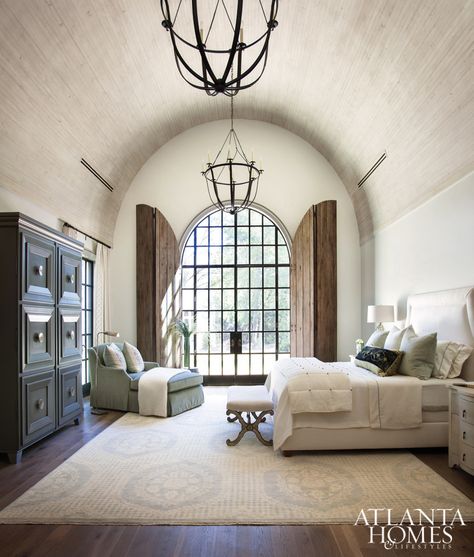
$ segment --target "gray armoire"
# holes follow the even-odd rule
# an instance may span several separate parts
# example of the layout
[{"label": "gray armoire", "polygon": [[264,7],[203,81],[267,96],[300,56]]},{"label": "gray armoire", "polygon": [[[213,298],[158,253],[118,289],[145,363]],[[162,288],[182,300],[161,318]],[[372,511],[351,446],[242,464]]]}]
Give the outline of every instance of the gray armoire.
[{"label": "gray armoire", "polygon": [[73,421],[77,424],[82,413],[81,348],[81,266],[82,244],[20,213],[0,213],[0,334],[1,342],[0,377],[0,452],[7,453],[12,464],[20,461],[23,449],[48,435],[64,425]]}]

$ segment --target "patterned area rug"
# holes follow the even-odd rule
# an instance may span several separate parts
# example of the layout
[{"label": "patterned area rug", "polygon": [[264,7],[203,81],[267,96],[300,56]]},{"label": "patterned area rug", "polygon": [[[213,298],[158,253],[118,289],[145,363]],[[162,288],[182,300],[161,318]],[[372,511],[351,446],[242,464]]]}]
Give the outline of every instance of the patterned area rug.
[{"label": "patterned area rug", "polygon": [[[401,517],[405,509],[460,508],[465,521],[474,519],[474,503],[409,452],[400,451],[373,451],[327,452],[297,455],[287,458],[258,443],[253,434],[246,434],[238,446],[227,447],[225,440],[236,436],[240,426],[225,420],[225,389],[206,390],[206,402],[202,407],[170,419],[146,418],[130,413],[117,421],[0,513],[0,523],[167,524],[265,524],[354,523],[361,509],[376,508],[392,508],[392,517]],[[271,424],[264,424],[262,431],[266,437],[271,437]]]}]

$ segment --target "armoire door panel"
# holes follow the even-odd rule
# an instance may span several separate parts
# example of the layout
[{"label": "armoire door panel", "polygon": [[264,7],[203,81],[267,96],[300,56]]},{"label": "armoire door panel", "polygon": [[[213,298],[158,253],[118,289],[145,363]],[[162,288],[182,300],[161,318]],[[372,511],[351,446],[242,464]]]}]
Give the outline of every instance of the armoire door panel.
[{"label": "armoire door panel", "polygon": [[58,291],[58,303],[62,305],[70,305],[81,306],[81,256],[75,252],[64,247],[58,247],[58,268],[59,278],[58,282],[59,286]]},{"label": "armoire door panel", "polygon": [[27,373],[54,366],[55,362],[55,335],[54,306],[45,306],[23,305],[20,309],[21,314],[22,332],[22,372]]},{"label": "armoire door panel", "polygon": [[23,232],[22,237],[22,267],[23,271],[22,282],[22,298],[26,301],[34,301],[50,303],[54,303],[55,279],[54,273],[55,251],[55,247],[54,243],[42,238],[28,232]]},{"label": "armoire door panel", "polygon": [[54,370],[46,372],[32,375],[22,378],[22,401],[23,423],[23,443],[27,444],[46,435],[54,430],[56,426],[55,395],[55,391]]},{"label": "armoire door panel", "polygon": [[81,316],[81,309],[58,308],[59,330],[59,364],[62,365],[77,359],[81,357],[81,332],[80,328]]},{"label": "armoire door panel", "polygon": [[58,415],[59,426],[71,420],[82,412],[82,392],[81,369],[81,364],[59,370],[58,378],[59,386],[59,417]]}]

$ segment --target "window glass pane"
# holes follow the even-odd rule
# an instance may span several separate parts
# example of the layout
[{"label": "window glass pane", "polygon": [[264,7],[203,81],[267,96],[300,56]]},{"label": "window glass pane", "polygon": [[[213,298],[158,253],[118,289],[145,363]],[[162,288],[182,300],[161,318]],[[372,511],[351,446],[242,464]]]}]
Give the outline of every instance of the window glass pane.
[{"label": "window glass pane", "polygon": [[247,268],[238,268],[237,271],[237,287],[240,288],[248,288],[249,284],[249,269]]},{"label": "window glass pane", "polygon": [[253,225],[262,225],[262,215],[258,211],[252,210],[250,213],[250,224]]},{"label": "window glass pane", "polygon": [[216,246],[218,246],[222,245],[222,236],[221,229],[219,228],[211,228],[210,231],[210,244]]},{"label": "window glass pane", "polygon": [[[210,311],[209,314],[209,324],[210,322],[209,329],[211,331],[220,331],[222,326],[221,312],[219,311]],[[206,320],[208,314],[206,312]]]},{"label": "window glass pane", "polygon": [[221,290],[211,290],[209,291],[210,301],[210,305],[209,309],[213,310],[212,309],[216,310],[221,308],[222,301],[222,297]]},{"label": "window glass pane", "polygon": [[278,327],[280,331],[289,331],[290,329],[290,311],[288,310],[280,310],[278,313]]},{"label": "window glass pane", "polygon": [[221,263],[221,248],[219,247],[211,247],[210,250],[210,262],[209,260],[210,265],[220,265]]},{"label": "window glass pane", "polygon": [[194,285],[194,269],[190,268],[183,268],[182,271],[182,288],[192,288]]},{"label": "window glass pane", "polygon": [[239,375],[249,375],[250,373],[250,368],[249,355],[240,354],[238,355],[237,356],[237,370]]},{"label": "window glass pane", "polygon": [[262,244],[262,228],[260,227],[251,227],[250,230],[250,243],[253,244]]},{"label": "window glass pane", "polygon": [[289,299],[289,289],[287,288],[280,288],[279,291],[279,308],[284,309],[289,309],[290,305],[289,304],[290,300]]},{"label": "window glass pane", "polygon": [[223,309],[228,310],[234,309],[235,305],[234,294],[234,290],[232,289],[225,289],[227,290],[223,290],[223,301],[222,305]]},{"label": "window glass pane", "polygon": [[208,288],[208,270],[209,269],[206,268],[202,269],[198,269],[196,272],[196,287],[199,288]]},{"label": "window glass pane", "polygon": [[249,248],[247,247],[238,247],[237,250],[237,264],[240,265],[245,265],[249,263]]},{"label": "window glass pane", "polygon": [[276,350],[276,334],[274,333],[264,333],[264,351],[267,352],[275,352]]},{"label": "window glass pane", "polygon": [[222,270],[223,274],[223,281],[222,286],[225,288],[233,288],[234,286],[234,269],[232,268],[226,268]]},{"label": "window glass pane", "polygon": [[209,243],[209,230],[206,226],[206,228],[198,228],[196,231],[196,245],[199,246],[207,246]]},{"label": "window glass pane", "polygon": [[274,264],[275,262],[275,247],[271,246],[265,246],[264,251],[264,263],[267,264]]},{"label": "window glass pane", "polygon": [[262,364],[262,355],[260,354],[252,354],[250,357],[250,370],[252,375],[260,375],[263,373]]},{"label": "window glass pane", "polygon": [[235,252],[235,248],[230,246],[227,246],[223,248],[223,259],[222,263],[225,265],[232,265],[234,264]]},{"label": "window glass pane", "polygon": [[208,356],[206,355],[198,355],[196,358],[196,365],[198,368],[200,373],[205,375],[209,374],[208,361]]},{"label": "window glass pane", "polygon": [[257,287],[261,287],[262,285],[262,269],[260,268],[252,268],[250,271],[250,285],[255,288]]},{"label": "window glass pane", "polygon": [[288,250],[285,246],[279,246],[278,249],[278,260],[279,264],[287,264],[289,263],[289,259]]},{"label": "window glass pane", "polygon": [[234,331],[235,329],[235,315],[233,311],[224,311],[223,314],[222,330],[225,331]]},{"label": "window glass pane", "polygon": [[262,262],[262,250],[261,246],[253,246],[250,248],[251,252],[251,256],[250,260],[251,264],[261,264]]},{"label": "window glass pane", "polygon": [[245,353],[249,353],[250,349],[250,334],[245,332],[243,332],[242,335],[242,352]]},{"label": "window glass pane", "polygon": [[196,291],[196,309],[199,310],[207,310],[208,308],[208,291],[206,290],[200,290]]},{"label": "window glass pane", "polygon": [[206,247],[199,247],[197,248],[196,249],[196,264],[199,265],[208,265],[209,261],[208,256],[208,248]]},{"label": "window glass pane", "polygon": [[211,334],[207,333],[198,333],[195,335],[196,349],[197,351],[202,353],[203,352],[208,352],[208,351],[210,344],[210,340]]},{"label": "window glass pane", "polygon": [[222,215],[221,211],[215,211],[217,212],[213,213],[209,216],[209,222],[210,226],[218,226],[220,227],[222,223]]},{"label": "window glass pane", "polygon": [[237,232],[237,243],[240,244],[248,244],[249,242],[249,231],[248,227],[238,227]]},{"label": "window glass pane", "polygon": [[267,218],[267,217],[263,215],[263,225],[266,226],[270,226],[274,228],[275,228],[275,226],[272,221]]},{"label": "window glass pane", "polygon": [[271,268],[265,268],[264,271],[264,286],[267,287],[275,287],[275,277],[276,271],[275,273],[275,268],[269,267]]},{"label": "window glass pane", "polygon": [[248,311],[238,311],[237,314],[237,330],[240,331],[248,331],[249,329],[250,319],[250,315]]},{"label": "window glass pane", "polygon": [[[206,311],[199,311],[201,312],[196,312],[196,330],[199,332],[207,332],[209,327],[208,322],[208,312]],[[216,312],[211,312],[212,315]]]},{"label": "window glass pane", "polygon": [[222,352],[223,354],[227,354],[230,353],[230,333],[223,333],[222,336],[222,342],[223,340],[222,348]]},{"label": "window glass pane", "polygon": [[86,291],[85,308],[91,310],[92,310],[93,300],[93,295],[92,286],[88,286],[86,287]]},{"label": "window glass pane", "polygon": [[209,346],[209,349],[210,353],[221,353],[221,341],[222,337],[220,333],[210,333],[206,335],[203,336],[208,337],[204,339],[203,338],[204,342],[208,342]]},{"label": "window glass pane", "polygon": [[282,352],[289,352],[290,350],[290,334],[289,332],[285,332],[283,333],[279,333],[279,351]]},{"label": "window glass pane", "polygon": [[276,311],[265,311],[264,314],[264,329],[267,331],[274,331],[276,328]]},{"label": "window glass pane", "polygon": [[282,287],[288,287],[290,286],[289,275],[289,268],[287,267],[282,267],[278,269],[278,274],[279,286]]},{"label": "window glass pane", "polygon": [[250,339],[251,351],[256,352],[262,351],[262,342],[263,338],[262,333],[257,332],[255,333],[250,333]]},{"label": "window glass pane", "polygon": [[263,312],[259,311],[251,311],[251,317],[250,330],[253,331],[261,331],[263,328]]},{"label": "window glass pane", "polygon": [[261,309],[262,307],[262,290],[260,289],[251,289],[250,300],[250,305],[251,309]]},{"label": "window glass pane", "polygon": [[230,214],[231,213],[224,212],[222,213],[223,225],[226,226],[234,226],[235,220],[235,216]]},{"label": "window glass pane", "polygon": [[274,244],[275,242],[275,227],[271,226],[273,227],[266,227],[265,226],[263,236],[264,234],[264,243],[267,244]]},{"label": "window glass pane", "polygon": [[182,263],[184,265],[193,265],[194,263],[194,248],[190,247],[186,247],[183,254]]},{"label": "window glass pane", "polygon": [[210,274],[210,287],[213,288],[221,288],[221,276],[222,272],[220,268],[218,269],[211,269],[209,270]]},{"label": "window glass pane", "polygon": [[183,310],[193,310],[194,308],[194,292],[193,290],[183,289],[182,292],[182,306]]},{"label": "window glass pane", "polygon": [[273,289],[265,289],[264,292],[264,308],[267,309],[274,309],[276,306],[275,294],[275,290]]},{"label": "window glass pane", "polygon": [[209,358],[210,362],[209,371],[210,375],[222,375],[221,360],[221,355],[211,355]]},{"label": "window glass pane", "polygon": [[223,374],[226,375],[234,375],[234,355],[228,354],[224,354],[223,357]]},{"label": "window glass pane", "polygon": [[232,227],[224,227],[223,230],[223,245],[232,245],[232,247],[235,243],[235,229]]},{"label": "window glass pane", "polygon": [[244,210],[238,213],[237,214],[237,221],[238,225],[247,225],[249,222],[249,210]]},{"label": "window glass pane", "polygon": [[286,245],[286,243],[281,232],[278,231],[277,234],[277,238],[278,244],[287,246]]},{"label": "window glass pane", "polygon": [[265,354],[264,357],[263,373],[266,374],[270,373],[272,371],[276,358],[276,354]]},{"label": "window glass pane", "polygon": [[249,308],[249,290],[247,289],[244,290],[240,289],[237,292],[237,309],[241,309],[240,310]]}]

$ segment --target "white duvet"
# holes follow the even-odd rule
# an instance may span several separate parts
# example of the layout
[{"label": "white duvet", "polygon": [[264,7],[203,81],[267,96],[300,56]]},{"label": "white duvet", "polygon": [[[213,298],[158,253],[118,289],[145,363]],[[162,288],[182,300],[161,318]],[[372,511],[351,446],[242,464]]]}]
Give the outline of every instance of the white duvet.
[{"label": "white duvet", "polygon": [[[377,429],[403,429],[420,427],[422,423],[422,381],[416,378],[399,375],[391,377],[379,377],[372,373],[347,362],[324,363],[314,358],[290,358],[277,362],[267,380],[267,386],[272,393],[275,405],[273,444],[276,451],[292,433],[294,427],[307,427],[331,429],[358,428],[367,427]],[[349,378],[352,391],[352,411],[297,413],[290,407],[290,395],[288,387],[288,378],[299,374],[316,373],[337,372],[346,374]],[[301,361],[306,362],[303,367]]]}]

